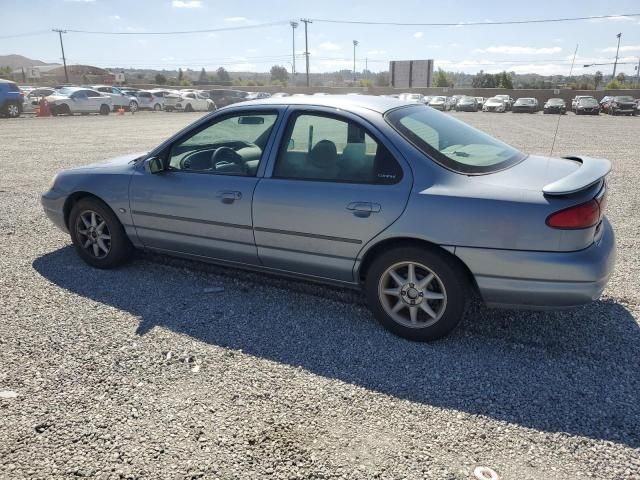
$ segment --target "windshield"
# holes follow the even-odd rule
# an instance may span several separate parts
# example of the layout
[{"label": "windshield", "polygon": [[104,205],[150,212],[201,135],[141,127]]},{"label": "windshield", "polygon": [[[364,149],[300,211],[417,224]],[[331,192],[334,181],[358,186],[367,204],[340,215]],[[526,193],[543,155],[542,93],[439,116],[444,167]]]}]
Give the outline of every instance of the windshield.
[{"label": "windshield", "polygon": [[532,104],[534,103],[534,99],[526,98],[521,98],[523,99],[519,99],[514,103],[519,104]]},{"label": "windshield", "polygon": [[564,104],[564,100],[560,99],[555,99],[551,98],[553,99],[549,99],[547,103],[550,104],[558,104],[556,105]]},{"label": "windshield", "polygon": [[597,101],[595,99],[591,98],[584,98],[580,100],[579,99],[579,104],[582,105],[598,105]]},{"label": "windshield", "polygon": [[439,96],[435,97],[434,96],[431,100],[431,102],[443,102],[445,101],[445,97]]},{"label": "windshield", "polygon": [[500,99],[494,98],[492,98],[486,101],[487,104],[494,105],[502,104],[504,102]]},{"label": "windshield", "polygon": [[511,166],[524,159],[525,155],[514,148],[450,116],[422,106],[411,106],[396,109],[389,112],[385,117],[389,124],[393,127],[410,142],[426,154],[445,167],[460,173],[480,174],[494,172]]},{"label": "windshield", "polygon": [[633,97],[629,96],[619,96],[614,98],[614,100],[618,102],[632,102],[634,101]]}]

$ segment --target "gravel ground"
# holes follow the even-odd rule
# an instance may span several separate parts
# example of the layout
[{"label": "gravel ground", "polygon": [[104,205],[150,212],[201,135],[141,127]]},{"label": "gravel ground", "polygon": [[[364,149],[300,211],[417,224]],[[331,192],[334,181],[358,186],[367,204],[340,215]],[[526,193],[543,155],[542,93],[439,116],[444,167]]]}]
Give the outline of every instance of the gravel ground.
[{"label": "gravel ground", "polygon": [[[575,310],[551,313],[500,311],[473,304],[460,328],[446,340],[430,344],[413,344],[390,335],[376,324],[357,293],[142,254],[122,270],[93,270],[76,258],[68,238],[46,221],[38,200],[56,170],[150,147],[197,118],[197,114],[142,113],[123,116],[1,120],[0,130],[0,478],[73,478],[208,479],[299,478],[472,479],[475,466],[490,466],[505,480],[640,479],[640,247],[638,118],[563,116],[554,154],[580,153],[612,159],[608,214],[618,234],[618,265],[602,300]],[[469,113],[454,115],[530,153],[548,153],[556,124],[555,116]]]}]

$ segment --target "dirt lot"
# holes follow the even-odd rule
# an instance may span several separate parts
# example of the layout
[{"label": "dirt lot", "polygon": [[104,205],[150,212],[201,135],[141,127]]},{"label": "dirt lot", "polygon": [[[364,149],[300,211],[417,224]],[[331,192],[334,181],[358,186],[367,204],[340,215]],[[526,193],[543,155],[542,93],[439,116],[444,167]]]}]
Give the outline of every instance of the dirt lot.
[{"label": "dirt lot", "polygon": [[[308,478],[471,479],[476,465],[493,467],[504,480],[640,479],[640,194],[639,117],[562,117],[554,153],[605,156],[613,162],[608,213],[617,234],[619,262],[602,300],[576,310],[547,313],[496,311],[473,304],[460,328],[446,340],[431,344],[413,344],[388,334],[374,320],[357,293],[141,254],[127,267],[113,271],[95,271],[79,261],[68,238],[46,220],[38,200],[56,171],[127,152],[147,150],[200,115],[196,114],[143,113],[123,116],[0,120],[0,478],[79,478]],[[529,153],[549,153],[557,116],[463,113],[454,115]]]}]

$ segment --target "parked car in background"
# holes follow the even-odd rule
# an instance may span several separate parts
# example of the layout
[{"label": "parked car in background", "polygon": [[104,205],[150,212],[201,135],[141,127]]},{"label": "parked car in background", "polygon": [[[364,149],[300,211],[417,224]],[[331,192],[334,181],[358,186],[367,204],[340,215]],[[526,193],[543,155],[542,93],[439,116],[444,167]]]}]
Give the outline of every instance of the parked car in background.
[{"label": "parked car in background", "polygon": [[161,111],[164,106],[164,96],[156,96],[154,92],[141,90],[141,91],[136,92],[136,97],[139,103],[138,108],[148,110]]},{"label": "parked car in background", "polygon": [[422,94],[414,93],[401,93],[398,98],[402,100],[419,103],[424,103],[424,97]]},{"label": "parked car in background", "polygon": [[636,103],[634,98],[630,96],[613,96],[609,102],[605,103],[602,110],[611,115],[637,115]]},{"label": "parked car in background", "polygon": [[246,100],[250,100],[263,99],[271,97],[271,94],[267,92],[248,92],[248,94],[245,98]]},{"label": "parked car in background", "polygon": [[124,110],[133,112],[137,111],[139,104],[135,96],[127,95],[118,87],[105,85],[93,85],[92,89],[100,92],[112,98],[112,108],[114,112],[122,107]]},{"label": "parked car in background", "polygon": [[448,101],[447,97],[443,96],[434,96],[429,102],[429,106],[437,110],[443,111],[447,111],[451,109],[451,105]]},{"label": "parked car in background", "polygon": [[[434,98],[434,95],[423,96],[423,102],[427,105],[428,105],[430,101]],[[397,98],[396,96],[395,98]]]},{"label": "parked car in background", "polygon": [[104,94],[96,90],[79,87],[65,87],[55,91],[54,93],[46,98],[47,102],[49,103],[52,115],[62,115],[98,113],[102,115],[108,115],[112,109],[112,97]]},{"label": "parked car in background", "polygon": [[248,93],[244,91],[229,89],[213,89],[208,91],[209,95],[211,99],[215,104],[217,108],[221,108],[235,103],[241,102],[246,100]]},{"label": "parked car in background", "polygon": [[209,96],[197,91],[182,91],[165,96],[164,101],[164,108],[166,112],[177,111],[193,112],[196,111],[212,111],[216,109],[216,104]]},{"label": "parked car in background", "polygon": [[512,107],[512,113],[535,113],[539,110],[539,105],[537,99],[528,97],[526,98],[518,98],[514,103]]},{"label": "parked car in background", "polygon": [[571,104],[571,110],[575,113],[578,103],[581,99],[590,98],[595,100],[596,99],[592,96],[576,96],[572,99]]},{"label": "parked car in background", "polygon": [[485,100],[484,97],[475,97],[476,100],[479,107],[479,109],[481,109],[483,105]]},{"label": "parked car in background", "polygon": [[574,109],[576,115],[588,114],[595,115],[599,115],[600,111],[600,106],[596,99],[592,97],[583,97],[578,100]]},{"label": "parked car in background", "polygon": [[484,102],[482,109],[483,112],[492,112],[503,113],[507,110],[504,99],[496,97],[491,97]]},{"label": "parked car in background", "polygon": [[477,101],[475,97],[468,96],[464,96],[458,100],[455,106],[455,111],[460,111],[477,112],[479,108]]},{"label": "parked car in background", "polygon": [[16,83],[8,80],[0,79],[0,115],[12,118],[16,118],[19,117],[23,110],[24,94],[20,89]]},{"label": "parked car in background", "polygon": [[290,96],[290,94],[285,92],[276,92],[271,95],[272,98],[281,98]]},{"label": "parked car in background", "polygon": [[504,94],[499,94],[501,95],[495,95],[494,98],[499,98],[503,100],[505,107],[506,110],[511,110],[512,107],[514,103],[514,99],[508,95]]},{"label": "parked car in background", "polygon": [[549,114],[553,113],[558,114],[565,114],[567,110],[566,102],[560,98],[550,98],[543,106],[543,114]]},{"label": "parked car in background", "polygon": [[55,89],[47,87],[37,88],[31,89],[24,99],[23,106],[23,113],[33,113],[41,100],[55,93]]},{"label": "parked car in background", "polygon": [[[389,331],[411,340],[426,341],[444,337],[458,325],[475,290],[489,306],[513,308],[565,308],[593,302],[600,296],[614,270],[615,256],[614,232],[604,213],[608,191],[605,179],[612,165],[606,160],[580,156],[568,158],[529,155],[427,106],[374,96],[336,96],[269,99],[240,104],[203,117],[147,153],[120,156],[102,165],[89,165],[59,172],[41,201],[48,218],[69,235],[79,257],[90,266],[103,269],[118,267],[129,259],[134,248],[193,258],[298,278],[331,283],[359,290],[377,319]],[[84,274],[97,282],[110,280],[103,275]]]}]

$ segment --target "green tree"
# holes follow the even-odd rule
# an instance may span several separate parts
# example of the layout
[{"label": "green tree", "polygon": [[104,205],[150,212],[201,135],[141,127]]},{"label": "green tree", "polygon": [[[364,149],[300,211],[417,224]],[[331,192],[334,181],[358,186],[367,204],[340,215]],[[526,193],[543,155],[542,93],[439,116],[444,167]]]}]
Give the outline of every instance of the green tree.
[{"label": "green tree", "polygon": [[275,65],[270,68],[271,80],[272,82],[277,81],[281,82],[282,84],[286,86],[289,74],[285,67],[277,65]]},{"label": "green tree", "polygon": [[166,76],[160,73],[159,73],[155,75],[155,83],[159,85],[163,85],[167,83],[167,79]]},{"label": "green tree", "polygon": [[601,71],[596,71],[594,75],[594,83],[596,90],[601,83],[602,83],[603,79],[603,75]]},{"label": "green tree", "polygon": [[388,72],[380,72],[375,75],[375,77],[374,82],[376,86],[389,86],[389,81]]},{"label": "green tree", "polygon": [[178,76],[177,78],[180,83],[183,80],[184,76],[184,74],[181,68],[179,68],[178,72]]},{"label": "green tree", "polygon": [[497,86],[496,76],[486,73],[482,70],[476,74],[472,80],[472,87],[477,88],[496,88]]},{"label": "green tree", "polygon": [[498,88],[511,89],[513,89],[513,84],[511,76],[505,71],[502,72],[496,75],[496,81]]},{"label": "green tree", "polygon": [[224,67],[219,67],[216,71],[216,78],[218,82],[219,83],[225,85],[230,85],[231,83],[231,78],[229,74]]},{"label": "green tree", "polygon": [[626,83],[626,75],[622,72],[620,72],[616,77],[616,79],[619,83],[624,84]]},{"label": "green tree", "polygon": [[623,85],[616,80],[611,80],[610,82],[606,84],[605,89],[610,90],[620,89],[624,88],[624,85]]},{"label": "green tree", "polygon": [[443,70],[439,68],[436,75],[435,83],[435,87],[449,87],[450,85],[449,79],[448,79],[446,74]]},{"label": "green tree", "polygon": [[205,68],[203,67],[199,75],[199,76],[198,80],[201,82],[206,82],[208,78],[206,72]]}]

